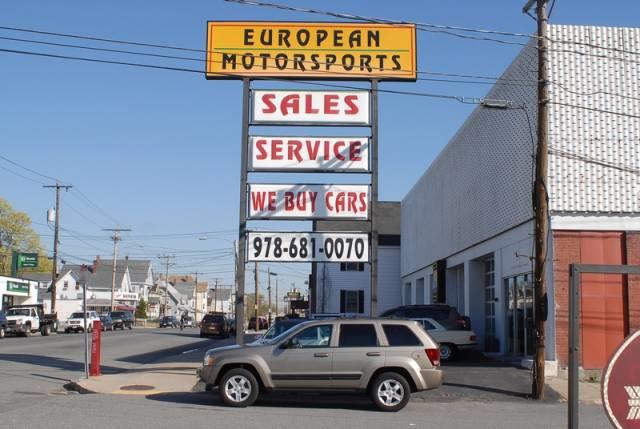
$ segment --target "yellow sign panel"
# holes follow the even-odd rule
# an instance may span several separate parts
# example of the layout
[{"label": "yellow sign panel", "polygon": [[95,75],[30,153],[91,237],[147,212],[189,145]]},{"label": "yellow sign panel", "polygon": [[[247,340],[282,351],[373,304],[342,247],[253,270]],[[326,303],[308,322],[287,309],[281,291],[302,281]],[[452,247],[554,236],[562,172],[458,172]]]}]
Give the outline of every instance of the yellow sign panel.
[{"label": "yellow sign panel", "polygon": [[361,79],[416,80],[416,43],[415,26],[410,24],[329,23],[310,22],[208,22],[206,73],[207,79],[273,77],[311,79]]}]

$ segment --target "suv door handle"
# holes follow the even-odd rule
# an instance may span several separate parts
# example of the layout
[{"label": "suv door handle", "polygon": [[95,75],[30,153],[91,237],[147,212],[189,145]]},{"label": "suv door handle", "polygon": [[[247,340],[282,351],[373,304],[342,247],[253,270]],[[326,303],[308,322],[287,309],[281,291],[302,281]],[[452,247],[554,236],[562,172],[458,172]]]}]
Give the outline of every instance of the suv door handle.
[{"label": "suv door handle", "polygon": [[328,357],[330,355],[327,353],[314,353],[314,357],[320,358],[324,357]]},{"label": "suv door handle", "polygon": [[368,352],[367,351],[366,356],[374,357],[377,356],[381,356],[381,353],[379,352]]}]

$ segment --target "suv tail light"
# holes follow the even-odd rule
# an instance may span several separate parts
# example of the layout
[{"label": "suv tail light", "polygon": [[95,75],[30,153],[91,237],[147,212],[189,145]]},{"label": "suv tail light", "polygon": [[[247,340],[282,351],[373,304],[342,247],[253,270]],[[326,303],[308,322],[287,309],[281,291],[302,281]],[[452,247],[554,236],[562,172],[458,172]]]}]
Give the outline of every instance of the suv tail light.
[{"label": "suv tail light", "polygon": [[474,335],[472,335],[469,337],[469,341],[473,341],[474,343],[476,340],[476,336]]},{"label": "suv tail light", "polygon": [[432,365],[436,367],[440,366],[440,353],[439,348],[428,348],[430,349],[425,349],[425,352]]}]

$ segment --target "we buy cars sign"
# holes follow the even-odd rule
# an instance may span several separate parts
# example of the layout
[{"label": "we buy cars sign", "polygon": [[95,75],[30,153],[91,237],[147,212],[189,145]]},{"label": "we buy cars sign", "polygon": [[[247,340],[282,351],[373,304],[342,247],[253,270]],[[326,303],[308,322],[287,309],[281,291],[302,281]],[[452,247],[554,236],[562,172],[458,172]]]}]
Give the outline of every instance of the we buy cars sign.
[{"label": "we buy cars sign", "polygon": [[334,171],[365,172],[369,171],[369,137],[270,137],[252,136],[249,142],[249,168],[253,171]]},{"label": "we buy cars sign", "polygon": [[249,184],[249,219],[332,219],[367,220],[369,215],[369,185],[335,185],[313,184]]},{"label": "we buy cars sign", "polygon": [[609,418],[615,427],[621,429],[635,428],[640,429],[640,331],[636,331],[623,342],[611,359],[604,373],[602,384],[602,398],[605,409]]},{"label": "we buy cars sign", "polygon": [[252,94],[252,123],[257,124],[324,124],[347,125],[370,125],[370,100],[368,91],[326,91],[254,90]]}]

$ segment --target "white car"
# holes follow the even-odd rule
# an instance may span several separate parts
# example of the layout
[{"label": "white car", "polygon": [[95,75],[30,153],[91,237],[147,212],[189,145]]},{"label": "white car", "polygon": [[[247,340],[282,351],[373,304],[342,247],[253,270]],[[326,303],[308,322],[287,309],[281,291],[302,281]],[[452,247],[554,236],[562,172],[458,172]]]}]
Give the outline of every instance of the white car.
[{"label": "white car", "polygon": [[[84,314],[81,312],[76,312],[71,314],[71,315],[67,321],[65,329],[65,333],[85,331],[84,318]],[[94,323],[100,321],[99,317],[95,311],[87,311],[86,314],[88,332],[92,331]]]},{"label": "white car", "polygon": [[418,321],[434,340],[439,343],[440,351],[440,357],[442,361],[451,361],[459,350],[468,350],[473,348],[476,344],[476,336],[474,332],[470,330],[451,330],[446,328],[435,320],[430,318],[425,318],[421,319],[411,319]]}]

